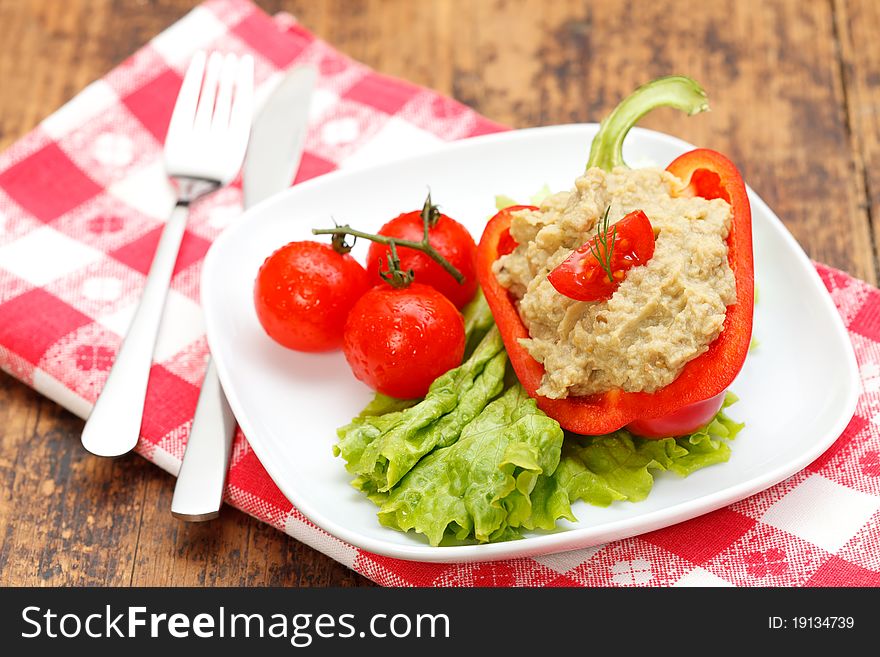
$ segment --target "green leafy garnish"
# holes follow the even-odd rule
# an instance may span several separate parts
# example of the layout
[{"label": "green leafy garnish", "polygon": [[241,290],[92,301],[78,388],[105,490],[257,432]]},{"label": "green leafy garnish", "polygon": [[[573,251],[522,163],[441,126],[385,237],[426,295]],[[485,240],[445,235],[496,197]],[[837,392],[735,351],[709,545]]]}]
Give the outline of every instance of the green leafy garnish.
[{"label": "green leafy garnish", "polygon": [[514,199],[508,196],[504,195],[495,195],[495,206],[497,211],[501,211],[508,207],[510,207],[518,204]]},{"label": "green leafy garnish", "polygon": [[610,205],[606,207],[602,218],[597,223],[597,234],[594,242],[589,245],[589,250],[598,262],[600,266],[606,274],[611,283],[615,282],[612,269],[611,264],[616,238],[616,226],[612,229],[610,237],[610,247],[608,243],[609,239],[609,221]]},{"label": "green leafy garnish", "polygon": [[524,530],[554,530],[560,518],[575,520],[570,506],[578,500],[601,507],[620,501],[642,501],[652,489],[656,473],[667,471],[683,477],[699,469],[729,460],[729,443],[744,426],[728,417],[725,411],[737,398],[729,392],[720,411],[707,426],[688,436],[658,440],[640,438],[625,430],[595,437],[566,434],[555,420],[546,416],[512,376],[498,331],[488,314],[485,299],[480,294],[464,312],[470,338],[477,337],[475,349],[462,365],[437,378],[424,399],[402,401],[379,395],[350,424],[338,430],[339,442],[333,451],[345,459],[347,469],[356,476],[352,483],[379,506],[379,520],[385,526],[424,534],[432,545],[457,541],[491,542],[519,538]]},{"label": "green leafy garnish", "polygon": [[[553,194],[549,186],[545,183],[541,189],[530,197],[529,204],[536,206],[540,206],[546,198]],[[521,204],[508,195],[495,195],[495,206],[497,211],[500,211],[504,209],[516,205]]]},{"label": "green leafy garnish", "polygon": [[345,459],[348,471],[357,476],[353,485],[369,494],[388,491],[423,457],[437,447],[443,447],[456,441],[465,425],[474,420],[490,401],[502,391],[507,358],[499,332],[493,325],[468,359],[459,367],[449,371],[434,381],[424,399],[405,409],[380,415],[358,416],[348,425],[337,430],[339,441],[333,451]]},{"label": "green leafy garnish", "polygon": [[368,417],[384,415],[390,413],[404,410],[418,403],[419,399],[406,400],[402,400],[379,393],[375,393],[373,400],[365,407],[357,417],[357,419],[362,419]]},{"label": "green leafy garnish", "polygon": [[483,338],[495,325],[494,319],[481,288],[477,288],[474,298],[462,310],[465,325],[466,345],[464,355],[464,360],[468,359],[478,344]]},{"label": "green leafy garnish", "polygon": [[[467,424],[454,444],[434,451],[415,466],[380,504],[379,519],[383,525],[404,531],[414,530],[425,535],[433,546],[439,544],[447,532],[459,540],[471,538],[484,542],[516,536],[519,528],[532,527],[533,516],[574,519],[567,504],[549,504],[546,496],[533,500],[532,494],[539,476],[552,474],[557,468],[564,435],[558,424],[540,411],[521,386],[515,385],[486,406],[476,419]],[[535,502],[539,502],[540,510],[533,509]]]},{"label": "green leafy garnish", "polygon": [[546,198],[552,195],[552,191],[549,186],[545,183],[541,189],[530,197],[530,203],[536,206],[540,206]]}]

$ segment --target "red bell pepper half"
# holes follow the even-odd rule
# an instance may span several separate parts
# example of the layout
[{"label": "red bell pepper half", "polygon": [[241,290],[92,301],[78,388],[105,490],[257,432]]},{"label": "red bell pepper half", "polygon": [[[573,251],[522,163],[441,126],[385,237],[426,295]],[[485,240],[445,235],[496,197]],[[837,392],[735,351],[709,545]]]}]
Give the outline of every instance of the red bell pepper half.
[{"label": "red bell pepper half", "polygon": [[[728,307],[722,332],[705,353],[687,363],[675,381],[654,393],[613,391],[587,396],[550,399],[536,394],[544,374],[543,365],[534,359],[518,341],[530,337],[512,297],[497,281],[492,266],[497,259],[514,248],[510,234],[511,213],[525,206],[517,206],[500,211],[487,224],[478,248],[478,272],[479,280],[505,344],[512,365],[521,383],[543,411],[558,421],[563,428],[579,434],[596,435],[612,432],[635,422],[640,434],[649,437],[668,437],[669,420],[685,416],[698,423],[691,427],[680,426],[678,434],[688,433],[706,423],[717,409],[703,418],[715,405],[705,402],[722,394],[741,370],[750,345],[754,299],[754,281],[750,207],[744,183],[734,164],[721,154],[707,149],[696,149],[676,158],[666,169],[685,183],[679,195],[726,199],[732,208],[733,219],[728,241],[728,259],[736,281],[736,302]],[[623,164],[621,148],[626,133],[645,113],[658,106],[673,106],[691,114],[708,109],[704,91],[690,78],[674,76],[659,79],[641,87],[617,107],[602,124],[592,146],[587,168],[598,166],[608,171]]]}]

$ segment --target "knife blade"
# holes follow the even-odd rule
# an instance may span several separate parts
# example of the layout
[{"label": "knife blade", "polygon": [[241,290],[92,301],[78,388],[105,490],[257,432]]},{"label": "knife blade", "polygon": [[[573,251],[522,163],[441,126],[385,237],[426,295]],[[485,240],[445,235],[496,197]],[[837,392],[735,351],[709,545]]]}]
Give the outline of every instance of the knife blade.
[{"label": "knife blade", "polygon": [[246,209],[289,186],[293,181],[300,163],[305,139],[311,98],[317,78],[315,69],[308,67],[299,67],[286,74],[277,85],[256,117],[252,128],[247,157],[243,171],[243,183],[244,205]]},{"label": "knife blade", "polygon": [[[311,101],[318,74],[312,67],[298,67],[285,74],[271,91],[254,119],[242,174],[244,209],[248,208],[285,189],[293,182],[300,163],[306,134]],[[175,487],[171,508],[172,516],[194,522],[209,520],[219,515],[236,422],[221,386],[213,361],[209,359],[181,467]]]}]

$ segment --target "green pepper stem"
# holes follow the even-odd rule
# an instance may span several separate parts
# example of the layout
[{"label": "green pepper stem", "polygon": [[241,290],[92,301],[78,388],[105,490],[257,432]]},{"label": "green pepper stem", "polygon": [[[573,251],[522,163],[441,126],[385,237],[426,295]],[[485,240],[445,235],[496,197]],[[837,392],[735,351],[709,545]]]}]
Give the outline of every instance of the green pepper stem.
[{"label": "green pepper stem", "polygon": [[592,142],[587,168],[597,167],[609,172],[616,166],[626,166],[622,154],[623,142],[630,129],[647,113],[659,107],[672,107],[693,115],[709,109],[706,93],[697,82],[687,76],[666,76],[654,80],[641,86],[619,104],[601,123],[598,132]]}]

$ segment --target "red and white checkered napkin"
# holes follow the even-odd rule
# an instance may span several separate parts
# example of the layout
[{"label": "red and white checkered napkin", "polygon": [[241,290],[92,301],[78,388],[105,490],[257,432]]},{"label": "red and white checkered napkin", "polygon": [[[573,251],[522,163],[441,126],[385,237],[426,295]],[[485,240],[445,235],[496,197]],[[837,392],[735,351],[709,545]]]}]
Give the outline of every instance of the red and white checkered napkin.
[{"label": "red and white checkered napkin", "polygon": [[[194,49],[207,48],[255,55],[258,84],[292,64],[313,63],[321,72],[299,180],[433,146],[441,142],[503,129],[456,102],[425,89],[378,74],[332,49],[285,15],[270,18],[245,0],[212,0],[198,8],[79,95],[0,156],[0,367],[84,418],[96,399],[136,304],[165,218],[174,202],[161,163],[161,146],[184,68]],[[819,265],[819,270],[848,326],[861,369],[863,390],[855,417],[833,447],[807,469],[767,491],[725,509],[673,527],[599,547],[539,558],[466,565],[421,564],[380,557],[344,544],[311,524],[276,488],[241,434],[236,438],[226,500],[384,585],[478,586],[713,585],[880,585],[880,291],[842,273]],[[139,453],[173,474],[178,471],[204,368],[207,349],[198,298],[199,265],[212,239],[240,210],[240,188],[233,185],[194,207],[177,265],[152,370]]]}]

